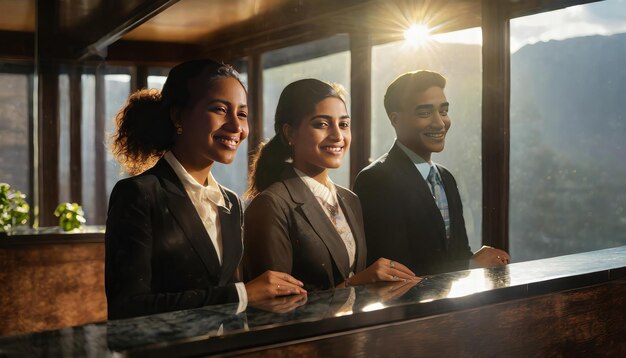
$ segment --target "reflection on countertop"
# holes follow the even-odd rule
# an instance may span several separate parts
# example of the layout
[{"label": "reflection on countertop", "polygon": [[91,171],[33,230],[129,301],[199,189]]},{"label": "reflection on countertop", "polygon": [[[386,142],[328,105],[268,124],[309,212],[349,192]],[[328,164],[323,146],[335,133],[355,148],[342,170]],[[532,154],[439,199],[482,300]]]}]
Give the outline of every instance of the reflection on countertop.
[{"label": "reflection on countertop", "polygon": [[309,293],[306,297],[296,296],[277,299],[250,306],[242,313],[236,314],[237,304],[222,305],[88,325],[26,335],[0,338],[0,356],[109,356],[119,352],[142,355],[167,355],[192,347],[203,354],[210,354],[298,339],[422,317],[495,303],[592,285],[626,277],[626,246],[616,248],[513,264],[503,267],[454,272],[426,277],[419,283],[388,283]]}]

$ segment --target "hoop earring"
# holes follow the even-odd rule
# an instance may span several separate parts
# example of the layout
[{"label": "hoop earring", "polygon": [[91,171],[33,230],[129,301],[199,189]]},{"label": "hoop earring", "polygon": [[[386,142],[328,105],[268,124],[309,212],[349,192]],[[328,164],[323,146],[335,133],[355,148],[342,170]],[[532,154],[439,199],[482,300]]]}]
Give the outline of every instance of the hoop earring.
[{"label": "hoop earring", "polygon": [[181,135],[183,132],[182,126],[178,126],[177,125],[176,130],[177,135]]}]

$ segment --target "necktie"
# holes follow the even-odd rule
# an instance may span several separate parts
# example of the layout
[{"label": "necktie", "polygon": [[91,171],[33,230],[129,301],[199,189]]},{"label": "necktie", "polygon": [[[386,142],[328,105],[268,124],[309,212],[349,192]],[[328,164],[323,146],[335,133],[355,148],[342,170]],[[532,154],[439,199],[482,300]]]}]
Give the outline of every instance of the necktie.
[{"label": "necktie", "polygon": [[450,237],[450,222],[448,204],[443,185],[434,167],[431,166],[427,179],[434,199],[436,204],[439,209],[445,225],[446,235],[446,242]]}]

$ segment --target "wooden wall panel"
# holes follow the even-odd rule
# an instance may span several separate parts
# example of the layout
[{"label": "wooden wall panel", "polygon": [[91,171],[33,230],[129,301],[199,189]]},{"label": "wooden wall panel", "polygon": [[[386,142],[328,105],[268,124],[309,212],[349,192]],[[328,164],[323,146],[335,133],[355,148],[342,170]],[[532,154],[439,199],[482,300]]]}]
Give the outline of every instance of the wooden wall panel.
[{"label": "wooden wall panel", "polygon": [[5,335],[55,329],[70,326],[106,320],[107,309],[104,288],[104,242],[98,243],[69,243],[20,245],[0,248],[0,318],[0,335]]}]

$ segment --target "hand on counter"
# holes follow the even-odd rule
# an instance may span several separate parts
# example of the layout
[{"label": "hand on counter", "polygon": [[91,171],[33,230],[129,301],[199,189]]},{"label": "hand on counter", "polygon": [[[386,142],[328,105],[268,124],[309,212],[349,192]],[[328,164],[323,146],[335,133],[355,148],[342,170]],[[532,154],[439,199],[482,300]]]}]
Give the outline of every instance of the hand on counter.
[{"label": "hand on counter", "polygon": [[506,252],[502,250],[488,246],[483,246],[471,257],[471,268],[483,268],[490,267],[507,265],[510,260],[510,255]]},{"label": "hand on counter", "polygon": [[[353,286],[383,281],[400,282],[410,281],[415,282],[419,282],[422,278],[417,277],[412,271],[402,264],[398,262],[384,258],[380,258],[364,270],[354,275],[353,277],[349,278],[349,285]],[[337,287],[343,287],[341,284]]]},{"label": "hand on counter", "polygon": [[268,270],[261,275],[245,284],[249,303],[281,296],[285,296],[297,294],[306,294],[307,292],[303,287],[303,283],[290,275],[282,272],[277,272]]}]

